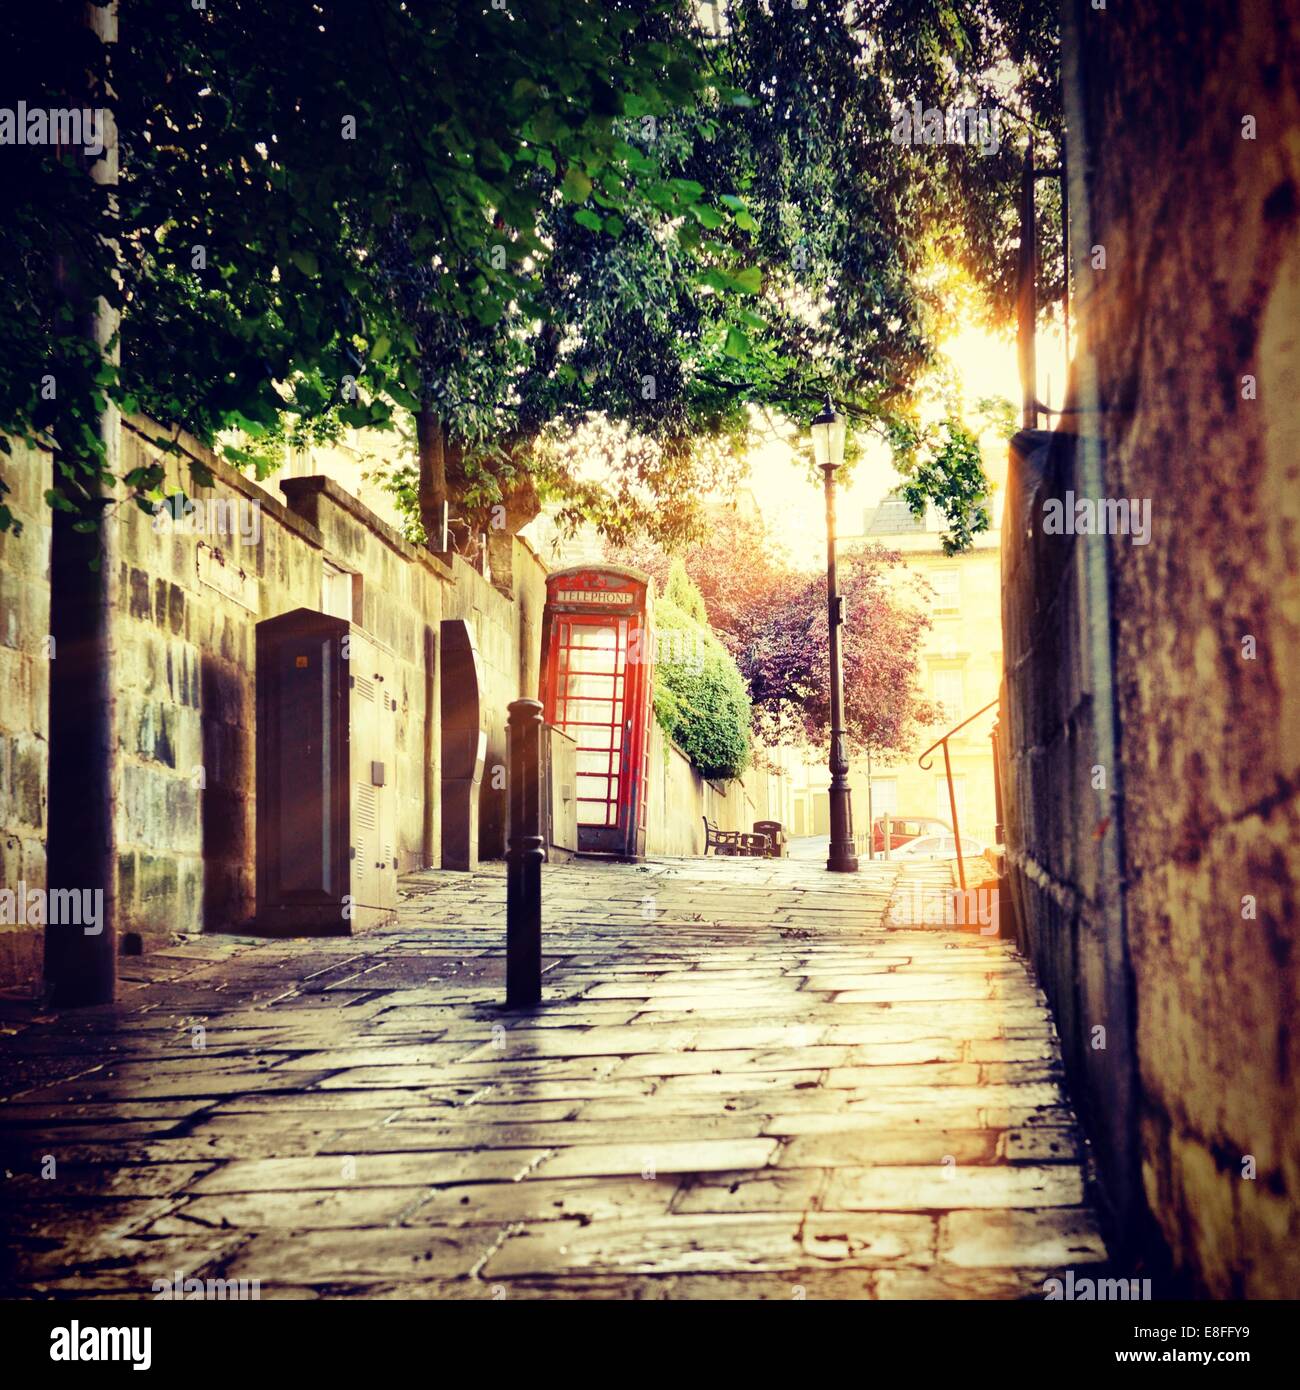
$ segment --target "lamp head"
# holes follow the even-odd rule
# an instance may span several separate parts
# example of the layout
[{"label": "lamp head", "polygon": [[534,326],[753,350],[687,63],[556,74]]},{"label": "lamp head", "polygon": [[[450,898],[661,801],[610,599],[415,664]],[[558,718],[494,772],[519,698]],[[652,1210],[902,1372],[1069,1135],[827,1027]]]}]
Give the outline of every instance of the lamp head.
[{"label": "lamp head", "polygon": [[810,424],[815,461],[819,467],[835,469],[843,463],[846,428],[845,418],[836,412],[828,392],[822,409]]}]

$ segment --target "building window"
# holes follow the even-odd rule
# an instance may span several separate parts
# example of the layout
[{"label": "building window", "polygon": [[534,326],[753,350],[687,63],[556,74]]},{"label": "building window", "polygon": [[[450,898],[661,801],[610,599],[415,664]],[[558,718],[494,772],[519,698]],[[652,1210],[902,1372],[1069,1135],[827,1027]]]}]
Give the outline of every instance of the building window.
[{"label": "building window", "polygon": [[[949,795],[947,776],[942,775],[935,778],[935,815],[947,824],[951,821],[952,811]],[[964,820],[966,803],[966,779],[964,774],[953,775],[953,794],[956,801],[958,817]]]},{"label": "building window", "polygon": [[930,576],[934,591],[933,613],[938,614],[958,614],[960,607],[960,571],[954,568],[935,570]]},{"label": "building window", "polygon": [[933,671],[933,697],[943,705],[943,720],[950,726],[960,723],[964,717],[964,682],[963,673],[960,668],[941,668]]},{"label": "building window", "polygon": [[898,809],[898,785],[897,778],[873,778],[871,784],[872,809],[874,817],[879,818],[887,814],[896,817]]}]

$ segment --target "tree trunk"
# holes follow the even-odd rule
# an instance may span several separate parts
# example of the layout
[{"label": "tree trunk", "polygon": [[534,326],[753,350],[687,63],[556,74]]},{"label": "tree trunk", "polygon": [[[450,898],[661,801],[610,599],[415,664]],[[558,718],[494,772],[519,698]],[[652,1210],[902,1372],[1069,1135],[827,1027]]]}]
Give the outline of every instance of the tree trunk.
[{"label": "tree trunk", "polygon": [[505,449],[515,469],[513,477],[501,482],[504,519],[489,503],[468,509],[459,505],[474,481],[465,474],[465,445],[450,435],[446,423],[432,406],[424,405],[416,414],[419,467],[418,503],[421,520],[432,549],[437,549],[437,538],[441,532],[443,504],[447,504],[447,547],[471,559],[478,554],[480,533],[503,529],[511,536],[540,513],[541,503],[526,464],[535,442],[530,436],[506,440]]},{"label": "tree trunk", "polygon": [[416,415],[417,442],[419,466],[418,499],[420,518],[426,534],[426,542],[430,549],[438,549],[443,542],[444,507],[448,502],[446,470],[446,440],[444,423],[435,408],[427,403],[422,403]]},{"label": "tree trunk", "polygon": [[469,481],[463,470],[465,448],[464,443],[448,436],[445,443],[444,462],[447,490],[457,506],[449,505],[448,529],[450,549],[474,563],[479,561],[479,548],[478,535],[480,528],[477,518],[465,510],[463,503]]}]

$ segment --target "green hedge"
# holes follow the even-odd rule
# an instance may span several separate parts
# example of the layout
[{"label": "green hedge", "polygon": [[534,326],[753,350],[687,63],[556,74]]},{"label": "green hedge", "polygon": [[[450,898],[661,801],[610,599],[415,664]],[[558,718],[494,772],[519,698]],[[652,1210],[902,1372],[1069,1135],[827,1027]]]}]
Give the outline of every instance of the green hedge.
[{"label": "green hedge", "polygon": [[664,596],[655,601],[656,649],[654,704],[657,722],[704,777],[721,782],[741,775],[750,763],[751,706],[746,683],[733,659],[708,627],[702,598],[677,561],[672,565]]}]

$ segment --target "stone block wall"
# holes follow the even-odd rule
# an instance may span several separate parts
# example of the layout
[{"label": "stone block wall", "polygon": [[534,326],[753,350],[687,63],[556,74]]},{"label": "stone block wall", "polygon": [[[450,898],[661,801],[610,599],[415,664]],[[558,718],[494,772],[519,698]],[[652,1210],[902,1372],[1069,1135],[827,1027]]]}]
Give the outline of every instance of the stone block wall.
[{"label": "stone block wall", "polygon": [[701,856],[705,851],[704,815],[721,829],[750,831],[756,819],[766,818],[768,808],[765,796],[768,774],[746,773],[744,778],[721,784],[706,781],[664,732],[657,722],[652,722],[647,813],[646,853],[651,856]]},{"label": "stone block wall", "polygon": [[[525,541],[495,538],[490,581],[459,557],[418,550],[330,479],[317,476],[283,480],[283,502],[182,434],[179,456],[161,447],[171,437],[146,418],[122,421],[122,469],[163,462],[167,491],[179,487],[202,509],[195,518],[169,524],[127,502],[119,507],[115,542],[114,678],[118,753],[115,768],[119,935],[146,950],[165,943],[172,932],[247,928],[256,908],[256,623],[296,608],[321,609],[326,571],[349,574],[354,621],[395,654],[397,850],[400,871],[440,864],[440,635],[443,618],[463,618],[473,629],[481,659],[488,738],[480,805],[480,855],[503,855],[506,835],[506,716],[511,700],[538,695],[546,568]],[[49,623],[48,457],[18,450],[4,468],[24,534],[0,536],[0,815],[5,885],[43,888],[49,674],[43,646]],[[723,787],[705,782],[655,726],[648,840],[651,854],[702,853],[704,813],[725,829],[747,829],[770,810],[770,776],[753,772]],[[0,984],[38,984],[43,944],[41,926],[0,925]],[[210,488],[196,485],[188,461],[203,463],[213,477]]]},{"label": "stone block wall", "polygon": [[[278,501],[191,440],[182,439],[185,455],[203,462],[215,475],[212,488],[196,487],[185,457],[167,456],[155,442],[163,433],[151,422],[139,417],[123,422],[122,469],[165,460],[168,488],[179,486],[206,510],[192,524],[167,525],[129,503],[119,507],[117,608],[114,633],[119,758],[116,839],[119,894],[119,934],[135,933],[147,947],[166,940],[171,931],[235,929],[252,918],[255,908],[255,623],[298,606],[320,606],[322,539]],[[257,516],[256,544],[242,544],[237,525],[221,530],[212,503],[235,503],[245,517]]]},{"label": "stone block wall", "polygon": [[[321,476],[284,480],[284,503],[182,434],[180,457],[158,447],[168,434],[146,418],[123,421],[121,467],[164,462],[167,489],[179,486],[205,510],[201,519],[168,525],[127,502],[119,507],[114,561],[117,602],[113,628],[118,756],[114,767],[120,935],[147,949],[165,943],[172,931],[240,929],[255,912],[255,629],[258,621],[301,607],[321,609],[326,566],[353,574],[354,621],[395,653],[398,707],[396,760],[399,870],[407,871],[441,862],[439,629],[443,617],[462,616],[472,625],[483,659],[490,762],[504,767],[506,705],[537,690],[545,568],[524,541],[513,540],[508,565],[497,545],[498,582],[489,582],[461,559],[417,549],[333,482]],[[43,888],[48,732],[48,674],[44,644],[49,625],[48,456],[16,447],[3,470],[23,533],[0,535],[0,844],[4,887]],[[0,924],[0,985],[39,986],[43,943],[40,925]],[[504,850],[505,792],[500,778],[486,777],[480,849],[489,858]],[[210,469],[213,486],[198,487],[188,470],[190,457]],[[212,503],[234,508],[217,520]]]},{"label": "stone block wall", "polygon": [[647,804],[646,853],[652,856],[693,855],[703,853],[704,784],[687,757],[678,750],[656,721],[652,720]]},{"label": "stone block wall", "polygon": [[440,691],[439,642],[444,595],[454,575],[446,563],[404,541],[399,534],[329,478],[314,476],[283,481],[282,487],[293,513],[319,533],[323,551],[333,565],[359,576],[359,585],[354,585],[355,622],[394,653],[398,703],[396,737],[398,832],[396,839],[399,873],[440,863]]},{"label": "stone block wall", "polygon": [[[3,474],[10,490],[3,499],[23,530],[0,533],[0,888],[46,890],[45,832],[48,779],[49,627],[50,524],[44,494],[50,483],[50,458],[45,452],[18,443],[3,461]],[[0,924],[0,983],[29,988],[40,976],[43,945],[41,930],[14,921]]]},{"label": "stone block wall", "polygon": [[1300,2],[1243,5],[1213,0],[1178,10],[1146,0],[1122,26],[1090,26],[1085,53],[1090,71],[1106,75],[1090,92],[1088,115],[1098,156],[1092,184],[1092,240],[1106,243],[1109,265],[1088,316],[1102,412],[1107,488],[1115,496],[1152,499],[1154,535],[1150,546],[1113,545],[1119,714],[1122,722],[1130,947],[1135,981],[1143,1187],[1176,1263],[1198,1287],[1220,1296],[1293,1297],[1300,1291],[1300,962],[1297,941],[1300,858],[1300,85]]},{"label": "stone block wall", "polygon": [[515,537],[509,571],[500,562],[500,541],[496,546],[498,567],[491,583],[461,557],[449,556],[454,578],[444,597],[444,618],[462,618],[474,631],[483,671],[487,717],[487,744],[484,775],[480,793],[480,856],[497,859],[505,854],[508,812],[507,794],[503,772],[507,765],[506,727],[508,704],[519,698],[539,699],[541,630],[547,570],[525,541]]},{"label": "stone block wall", "polygon": [[[1079,349],[1069,404],[1079,443],[1022,438],[1014,496],[1087,478],[1074,453],[1086,459],[1103,497],[1151,501],[1151,543],[1120,536],[1041,540],[1006,520],[1007,826],[1029,942],[1062,1025],[1114,1210],[1124,1211],[1132,1189],[1169,1255],[1173,1280],[1211,1296],[1295,1297],[1300,1285],[1300,960],[1296,939],[1300,873],[1300,258],[1300,2],[1281,0],[1246,6],[1215,0],[1181,8],[1144,0],[1124,7],[1066,6],[1066,88]],[[1109,693],[1119,766],[1106,769],[1118,796],[1103,829],[1084,751],[1096,727],[1101,672],[1078,590],[1083,544],[1103,549],[1110,606]],[[1115,1115],[1112,1069],[1081,1054],[1088,1025],[1122,999],[1106,989],[1128,978],[1132,1102]],[[1107,848],[1117,848],[1122,895],[1108,895]]]},{"label": "stone block wall", "polygon": [[1115,872],[1122,824],[1116,812],[1117,770],[1096,717],[1110,697],[1109,667],[1097,668],[1085,633],[1106,619],[1089,608],[1086,546],[1104,544],[1104,538],[1049,534],[1043,528],[1044,505],[1082,487],[1074,437],[1025,431],[1012,440],[1002,536],[1004,678],[1001,695],[999,741],[1009,888],[1022,942],[1053,1008],[1073,1094],[1107,1177],[1101,1195],[1113,1238],[1140,1225],[1131,977],[1127,962],[1121,887]]}]

